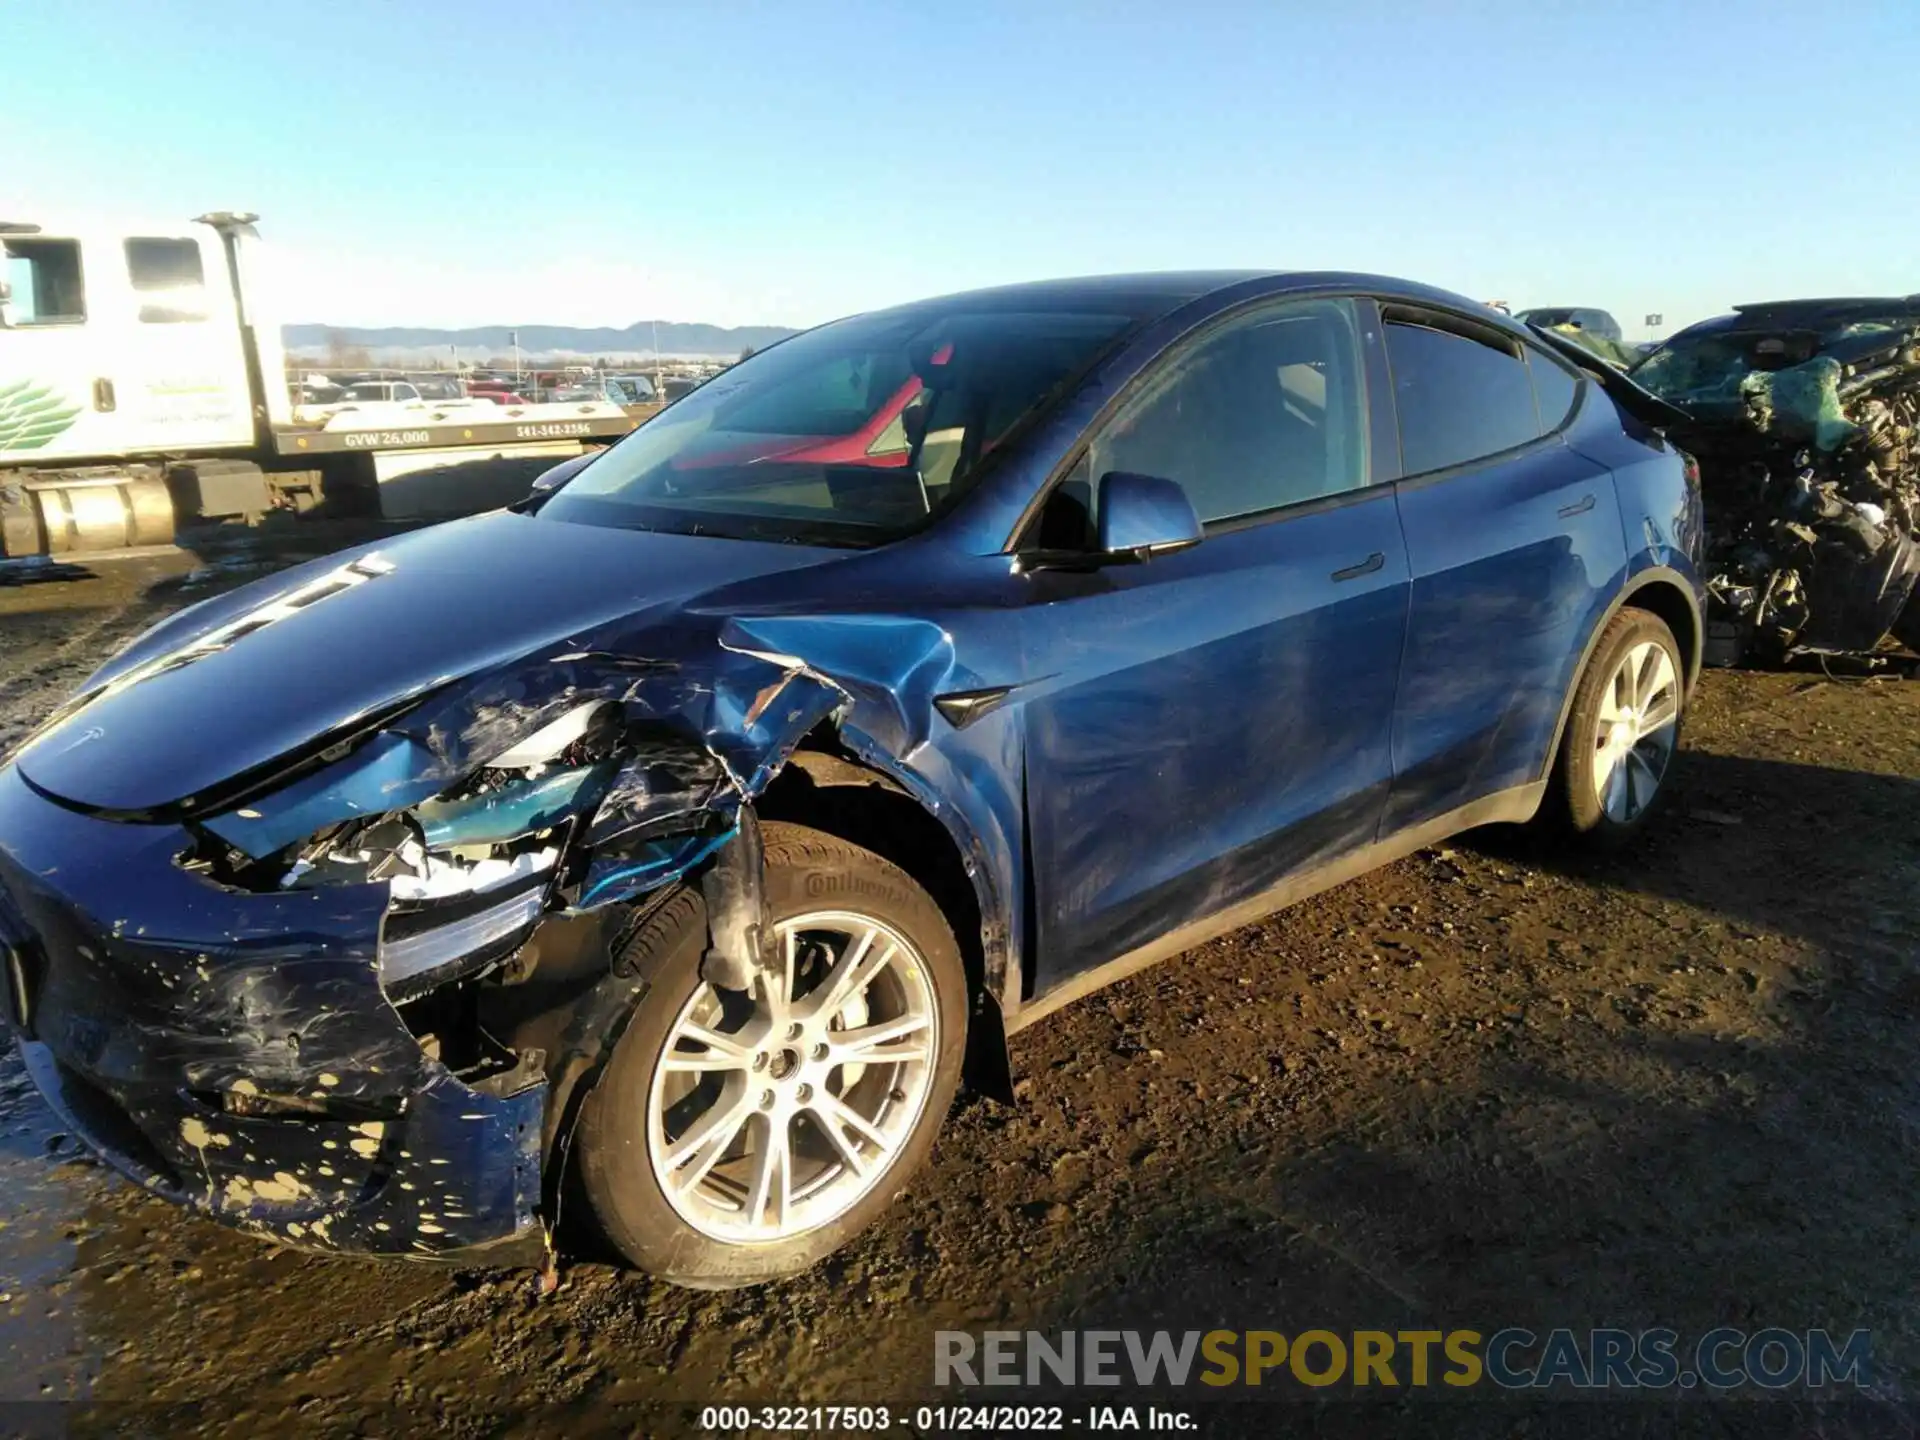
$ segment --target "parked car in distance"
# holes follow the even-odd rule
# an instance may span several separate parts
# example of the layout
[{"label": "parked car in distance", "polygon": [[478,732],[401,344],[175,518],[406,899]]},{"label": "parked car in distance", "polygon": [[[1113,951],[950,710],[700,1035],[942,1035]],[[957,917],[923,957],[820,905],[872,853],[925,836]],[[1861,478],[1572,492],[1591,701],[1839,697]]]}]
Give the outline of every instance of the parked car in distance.
[{"label": "parked car in distance", "polygon": [[289,397],[294,406],[320,406],[338,404],[346,394],[343,386],[306,382],[296,382],[289,385]]},{"label": "parked car in distance", "polygon": [[403,381],[362,381],[346,387],[341,397],[342,401],[349,404],[366,403],[407,403],[419,401],[423,398],[415,383]]},{"label": "parked car in distance", "polygon": [[610,375],[603,377],[607,399],[614,403],[624,405],[642,405],[655,403],[659,398],[650,376],[637,374],[623,375]]},{"label": "parked car in distance", "polygon": [[547,394],[546,398],[559,403],[590,402],[607,403],[629,408],[658,406],[660,402],[650,379],[645,376],[599,376],[579,379],[573,383],[556,388]]},{"label": "parked car in distance", "polygon": [[962,1078],[1011,1099],[1006,1036],[1104,984],[1472,825],[1534,821],[1600,847],[1631,841],[1661,802],[1700,655],[1699,500],[1687,462],[1653,423],[1669,411],[1596,358],[1457,295],[1375,275],[1239,272],[1098,277],[954,295],[834,322],[755,354],[601,451],[556,466],[522,504],[334,555],[178,612],[106,664],[0,768],[0,957],[28,1072],[78,1136],[149,1190],[304,1249],[497,1262],[545,1256],[552,1196],[575,1184],[610,1242],[642,1270],[699,1287],[753,1284],[812,1265],[873,1222],[926,1158]]},{"label": "parked car in distance", "polygon": [[1523,323],[1549,328],[1569,326],[1615,343],[1623,342],[1623,332],[1617,320],[1606,310],[1587,307],[1530,308],[1517,313],[1515,318]]},{"label": "parked car in distance", "polygon": [[469,398],[493,403],[499,405],[524,405],[529,402],[517,392],[501,386],[483,385],[476,384],[469,387]]},{"label": "parked car in distance", "polygon": [[450,406],[470,404],[464,399],[430,400],[422,395],[421,385],[429,382],[382,379],[358,378],[339,385],[322,387],[309,384],[293,388],[293,419],[302,424],[323,424],[339,413],[360,411],[367,407],[442,405]]}]

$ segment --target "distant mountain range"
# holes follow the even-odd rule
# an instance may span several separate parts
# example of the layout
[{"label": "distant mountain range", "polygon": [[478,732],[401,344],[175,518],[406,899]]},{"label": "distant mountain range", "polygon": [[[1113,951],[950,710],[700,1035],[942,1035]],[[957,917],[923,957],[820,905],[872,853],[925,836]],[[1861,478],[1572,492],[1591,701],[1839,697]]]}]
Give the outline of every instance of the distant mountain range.
[{"label": "distant mountain range", "polygon": [[622,328],[588,328],[550,325],[490,326],[461,329],[410,327],[353,327],[299,324],[283,326],[283,342],[290,352],[317,358],[345,351],[364,351],[375,358],[410,351],[422,358],[444,358],[456,346],[464,358],[510,354],[516,329],[523,358],[565,355],[588,356],[652,356],[656,346],[664,356],[737,358],[746,348],[758,349],[797,332],[790,328],[774,326],[721,327],[702,323],[662,322],[655,323],[644,321]]}]

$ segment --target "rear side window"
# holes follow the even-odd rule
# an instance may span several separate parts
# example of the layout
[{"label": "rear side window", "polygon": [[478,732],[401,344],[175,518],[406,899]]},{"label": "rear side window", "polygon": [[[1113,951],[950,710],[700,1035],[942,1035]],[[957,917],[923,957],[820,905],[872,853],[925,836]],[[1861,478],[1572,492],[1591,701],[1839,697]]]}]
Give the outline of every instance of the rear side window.
[{"label": "rear side window", "polygon": [[86,308],[79,242],[73,240],[15,237],[0,241],[0,256],[4,256],[4,270],[0,272],[11,293],[5,312],[8,324],[15,326],[77,325],[86,322]]},{"label": "rear side window", "polygon": [[200,248],[196,240],[183,238],[129,238],[124,245],[130,282],[141,302],[139,316],[142,323],[177,323],[201,321],[207,318],[205,276]]},{"label": "rear side window", "polygon": [[1412,476],[1460,465],[1528,443],[1543,433],[1531,375],[1519,343],[1491,330],[1470,335],[1428,325],[1390,319],[1384,330],[1395,395],[1405,475]]},{"label": "rear side window", "polygon": [[1542,431],[1550,433],[1565,423],[1570,416],[1579,393],[1579,378],[1560,363],[1536,350],[1529,349],[1528,355]]}]

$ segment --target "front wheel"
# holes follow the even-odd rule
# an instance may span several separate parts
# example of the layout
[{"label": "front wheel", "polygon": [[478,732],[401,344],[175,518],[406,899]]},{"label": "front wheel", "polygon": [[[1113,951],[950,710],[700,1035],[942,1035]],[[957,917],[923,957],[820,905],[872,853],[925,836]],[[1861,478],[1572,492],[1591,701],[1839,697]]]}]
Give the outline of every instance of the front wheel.
[{"label": "front wheel", "polygon": [[1548,803],[1564,826],[1582,841],[1605,849],[1624,844],[1642,826],[1664,798],[1668,773],[1677,747],[1685,700],[1684,669],[1679,647],[1666,623],[1650,612],[1628,607],[1610,619],[1581,676],[1567,723]]},{"label": "front wheel", "polygon": [[746,991],[724,990],[701,979],[705,915],[697,903],[666,907],[631,942],[646,952],[633,958],[653,983],[583,1107],[578,1140],[583,1185],[609,1239],[641,1269],[685,1285],[716,1289],[756,1283],[805,1269],[849,1240],[883,1211],[928,1154],[956,1090],[965,1046],[967,986],[956,943],[938,907],[903,871],[870,852],[816,831],[766,824],[765,890],[781,965]]}]

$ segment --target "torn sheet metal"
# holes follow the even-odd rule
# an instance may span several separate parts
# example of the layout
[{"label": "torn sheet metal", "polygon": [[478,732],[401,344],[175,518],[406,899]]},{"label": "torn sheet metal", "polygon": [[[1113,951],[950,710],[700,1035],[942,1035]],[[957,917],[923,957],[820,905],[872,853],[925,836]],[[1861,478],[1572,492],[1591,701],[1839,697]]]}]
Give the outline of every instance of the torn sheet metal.
[{"label": "torn sheet metal", "polygon": [[329,765],[197,823],[259,865],[227,867],[240,883],[309,886],[335,879],[388,880],[397,899],[428,901],[486,891],[549,871],[560,877],[558,900],[574,909],[616,903],[676,878],[712,856],[807,734],[831,718],[852,719],[894,755],[910,756],[924,744],[935,718],[934,697],[952,681],[952,640],[932,623],[884,617],[777,616],[728,621],[704,638],[705,654],[632,658],[592,644],[502,670],[422,704]]},{"label": "torn sheet metal", "polygon": [[727,814],[728,800],[737,800],[741,790],[724,764],[710,752],[684,743],[641,739],[622,752],[617,771],[592,813],[584,845],[596,855],[621,842],[646,839],[653,835],[702,828],[702,818],[710,813]]},{"label": "torn sheet metal", "polygon": [[721,634],[721,643],[732,651],[789,657],[804,672],[839,690],[852,702],[854,724],[906,760],[927,743],[935,696],[954,686],[955,656],[952,638],[939,626],[924,620],[889,616],[763,616],[732,620]]},{"label": "torn sheet metal", "polygon": [[1670,433],[1698,460],[1707,521],[1705,570],[1710,600],[1708,663],[1780,663],[1802,655],[1868,655],[1891,630],[1909,643],[1920,638],[1911,608],[1920,561],[1920,308],[1909,302],[1807,302],[1744,307],[1734,317],[1685,331],[1634,371],[1633,379],[1688,414]]}]

